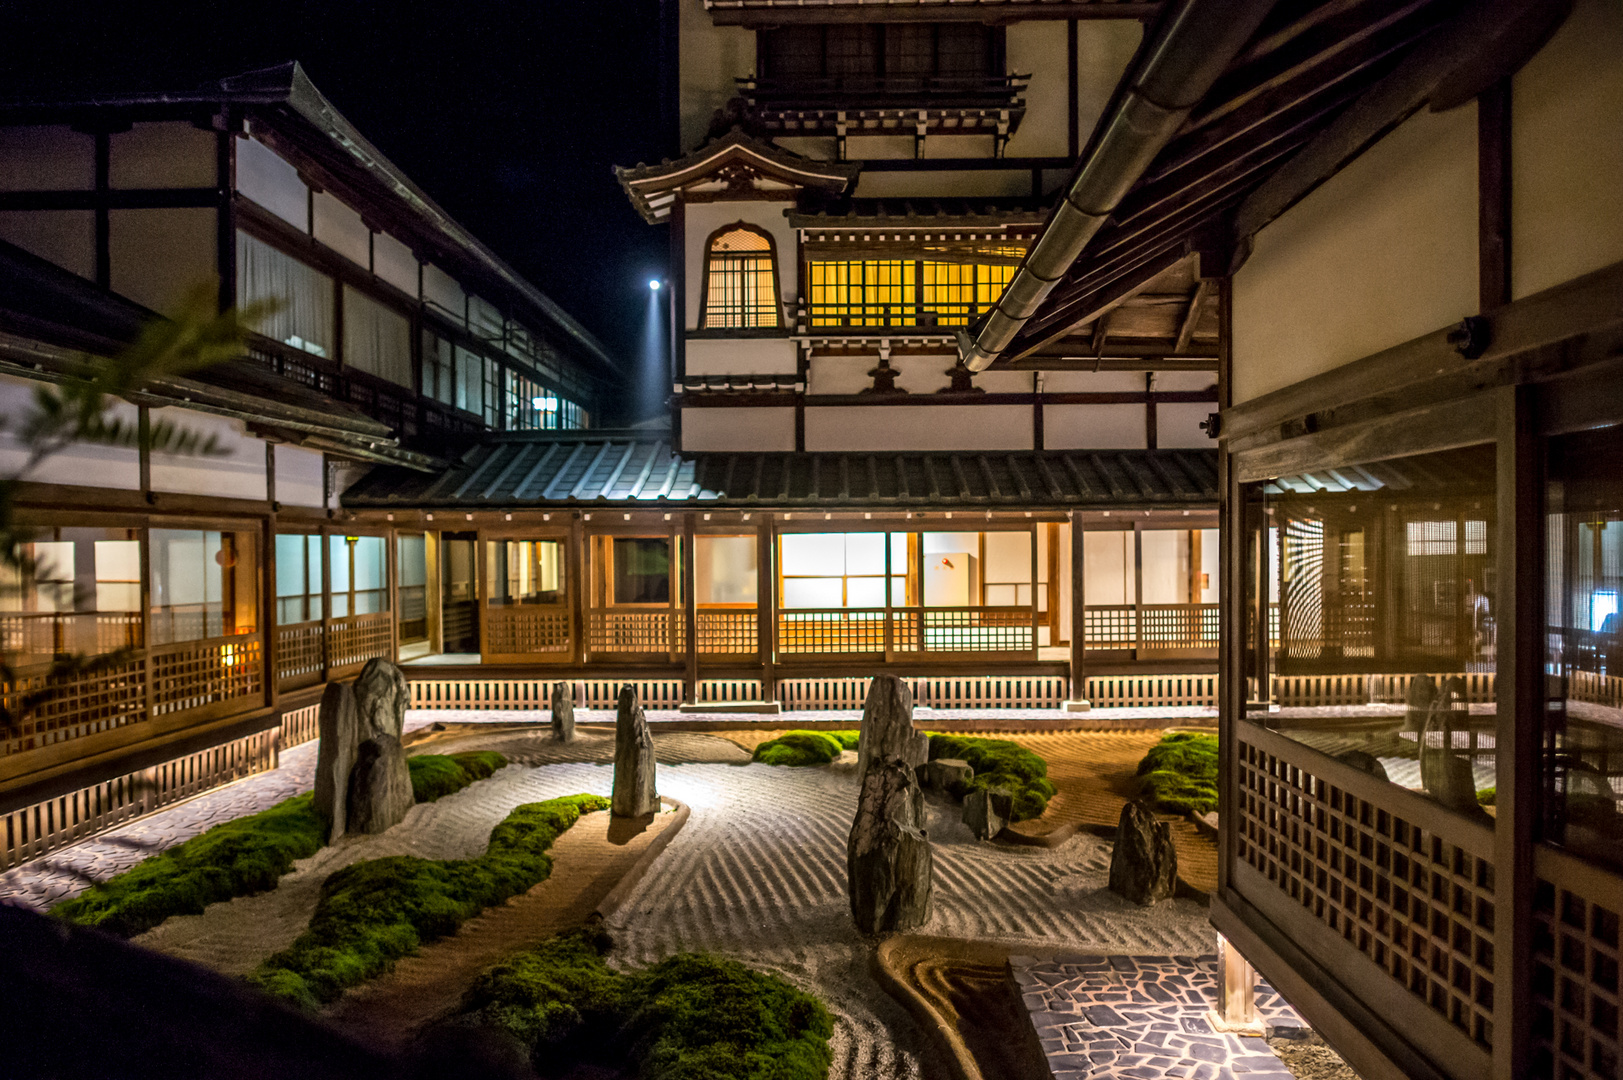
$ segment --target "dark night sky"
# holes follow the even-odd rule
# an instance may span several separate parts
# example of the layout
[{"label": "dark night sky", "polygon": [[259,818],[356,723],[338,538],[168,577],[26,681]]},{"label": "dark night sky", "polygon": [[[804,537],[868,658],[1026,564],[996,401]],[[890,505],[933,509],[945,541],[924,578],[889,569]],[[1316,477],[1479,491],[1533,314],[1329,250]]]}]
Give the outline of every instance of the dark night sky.
[{"label": "dark night sky", "polygon": [[448,3],[295,0],[206,4],[174,0],[97,3],[0,1],[0,97],[64,96],[94,90],[190,88],[226,75],[296,58],[319,90],[371,141],[456,218],[599,336],[614,354],[633,365],[643,331],[649,274],[664,272],[667,230],[647,225],[632,211],[609,168],[667,156],[660,121],[657,0],[464,0]]}]

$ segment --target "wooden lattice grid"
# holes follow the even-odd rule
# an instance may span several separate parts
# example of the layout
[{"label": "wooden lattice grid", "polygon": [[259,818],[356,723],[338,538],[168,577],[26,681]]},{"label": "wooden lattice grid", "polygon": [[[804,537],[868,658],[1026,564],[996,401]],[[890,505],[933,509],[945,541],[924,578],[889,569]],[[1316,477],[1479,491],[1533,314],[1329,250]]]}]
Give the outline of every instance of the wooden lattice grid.
[{"label": "wooden lattice grid", "polygon": [[261,647],[257,637],[243,637],[167,647],[151,656],[153,715],[167,715],[213,704],[251,698],[261,693]]},{"label": "wooden lattice grid", "polygon": [[[1309,913],[1364,954],[1389,977],[1484,1048],[1492,1045],[1494,888],[1491,841],[1468,845],[1423,827],[1384,807],[1383,782],[1371,776],[1369,790],[1357,794],[1321,778],[1301,764],[1242,740],[1239,749],[1240,820],[1238,856]],[[1432,827],[1446,813],[1439,808],[1427,821]]]},{"label": "wooden lattice grid", "polygon": [[334,622],[329,627],[327,639],[329,668],[337,668],[360,664],[374,658],[389,658],[392,650],[392,616],[387,612],[348,617]]},{"label": "wooden lattice grid", "polygon": [[1137,641],[1137,611],[1133,605],[1089,605],[1084,608],[1083,618],[1085,647],[1092,649],[1124,649],[1134,647]]},{"label": "wooden lattice grid", "polygon": [[[135,654],[123,662],[66,678],[49,676],[42,670],[23,673],[0,690],[7,707],[21,720],[0,745],[4,754],[17,753],[126,726],[146,719],[146,658]],[[31,706],[24,707],[25,700],[40,694]]]},{"label": "wooden lattice grid", "polygon": [[645,611],[617,611],[595,610],[588,613],[588,640],[590,651],[600,653],[671,653],[680,641],[682,614],[666,609]]},{"label": "wooden lattice grid", "polygon": [[314,704],[301,708],[287,711],[282,714],[279,732],[279,749],[287,749],[318,738],[320,705]]},{"label": "wooden lattice grid", "polygon": [[277,635],[276,667],[279,683],[320,674],[324,666],[324,628],[319,622],[278,628]]},{"label": "wooden lattice grid", "polygon": [[834,654],[884,651],[886,643],[886,619],[884,610],[796,610],[781,612],[779,616],[778,651],[784,654]]},{"label": "wooden lattice grid", "polygon": [[928,609],[922,609],[924,649],[933,652],[1010,652],[1029,651],[1033,649],[1035,631],[1029,611],[1001,611],[994,609]]},{"label": "wooden lattice grid", "polygon": [[758,651],[758,618],[755,610],[706,610],[697,612],[696,648],[698,652],[705,654],[755,655]]},{"label": "wooden lattice grid", "polygon": [[568,653],[571,648],[570,615],[567,610],[514,608],[510,609],[492,609],[487,616],[486,633],[486,651],[503,655],[528,653],[547,654]]},{"label": "wooden lattice grid", "polygon": [[[1620,994],[1620,911],[1623,907],[1623,883],[1613,879],[1587,883],[1583,888],[1577,880],[1557,884],[1543,875],[1565,877],[1557,860],[1542,859],[1533,904],[1533,1075],[1554,1080],[1617,1080],[1623,1060],[1623,1031],[1619,1031],[1623,998]],[[1597,873],[1583,876],[1604,879],[1611,876]],[[1603,896],[1594,895],[1596,883],[1602,886]]]},{"label": "wooden lattice grid", "polygon": [[1167,605],[1144,605],[1141,610],[1137,647],[1144,650],[1216,648],[1218,643],[1218,604],[1171,604]]}]

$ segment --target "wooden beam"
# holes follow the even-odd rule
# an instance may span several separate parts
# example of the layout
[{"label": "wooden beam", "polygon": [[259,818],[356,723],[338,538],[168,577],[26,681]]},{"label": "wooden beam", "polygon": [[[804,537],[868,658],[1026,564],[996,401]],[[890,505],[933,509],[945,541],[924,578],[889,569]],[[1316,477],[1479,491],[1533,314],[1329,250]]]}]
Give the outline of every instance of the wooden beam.
[{"label": "wooden beam", "polygon": [[1176,266],[1188,257],[1188,253],[1181,244],[1169,250],[1148,257],[1129,274],[1124,274],[1085,297],[1073,307],[1066,317],[1064,326],[1055,328],[1048,336],[1039,341],[1033,341],[1019,351],[1009,350],[1006,354],[1012,359],[1023,359],[1036,349],[1068,334],[1076,328],[1102,316],[1145,288],[1159,275]]},{"label": "wooden beam", "polygon": [[1236,213],[1234,231],[1237,242],[1249,239],[1425,104],[1441,86],[1480,54],[1505,49],[1513,35],[1526,33],[1536,8],[1555,12],[1556,23],[1564,16],[1564,4],[1549,4],[1542,0],[1494,0],[1474,7],[1428,36],[1396,69],[1371,88],[1246,199]]},{"label": "wooden beam", "polygon": [[1181,353],[1187,351],[1190,345],[1202,311],[1215,285],[1215,280],[1210,278],[1201,278],[1198,283],[1183,318],[1177,337],[1174,351]]},{"label": "wooden beam", "polygon": [[[881,14],[884,22],[984,22],[996,24],[1034,20],[1152,20],[1160,14],[1162,3],[1145,0],[1067,0],[1060,2],[1033,2],[1029,0],[1013,0],[995,5],[967,4],[885,5]],[[769,27],[806,24],[865,23],[876,21],[874,6],[811,4],[803,6],[743,6],[735,0],[728,6],[716,5],[708,11],[715,26]]]}]

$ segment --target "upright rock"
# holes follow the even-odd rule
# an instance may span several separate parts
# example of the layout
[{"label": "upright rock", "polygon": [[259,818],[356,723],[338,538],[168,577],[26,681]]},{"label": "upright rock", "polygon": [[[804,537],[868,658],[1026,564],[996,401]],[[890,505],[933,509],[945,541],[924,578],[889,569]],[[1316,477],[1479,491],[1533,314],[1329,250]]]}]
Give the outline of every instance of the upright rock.
[{"label": "upright rock", "polygon": [[349,780],[347,833],[381,833],[402,820],[415,801],[405,752],[400,741],[392,736],[384,735],[361,742]]},{"label": "upright rock", "polygon": [[912,727],[913,700],[906,683],[895,675],[876,675],[872,680],[864,705],[858,749],[858,776],[864,777],[874,761],[886,762],[897,758],[914,767],[923,764],[928,758],[928,737]]},{"label": "upright rock", "polygon": [[637,817],[653,813],[658,809],[655,775],[656,763],[651,735],[635,686],[627,683],[619,693],[617,704],[616,744],[614,772],[611,799],[611,814],[620,817]]},{"label": "upright rock", "polygon": [[924,802],[912,765],[896,756],[886,760],[872,760],[861,776],[857,812],[848,840],[848,887],[852,914],[859,932],[875,934],[914,929],[928,920],[932,886],[932,854],[925,829]]},{"label": "upright rock", "polygon": [[1177,860],[1169,823],[1158,821],[1148,806],[1140,800],[1132,800],[1125,805],[1120,817],[1110,868],[1108,884],[1111,890],[1138,904],[1149,905],[1173,896],[1176,890]]},{"label": "upright rock", "polygon": [[971,791],[965,798],[962,820],[979,840],[989,840],[997,836],[1009,823],[1012,813],[1012,794],[1007,788],[986,788]]},{"label": "upright rock", "polygon": [[553,741],[572,742],[575,736],[574,703],[573,685],[565,682],[557,682],[552,685],[551,698],[551,728]]},{"label": "upright rock", "polygon": [[973,769],[966,760],[949,758],[940,758],[923,763],[916,770],[921,785],[926,789],[955,795],[962,791],[973,778]]},{"label": "upright rock", "polygon": [[362,739],[389,737],[399,740],[403,734],[404,713],[409,704],[409,688],[404,674],[398,666],[382,658],[374,658],[366,663],[354,684],[355,705],[360,719]]},{"label": "upright rock", "polygon": [[329,683],[324,692],[318,714],[319,743],[314,790],[315,809],[329,825],[328,842],[343,836],[346,831],[349,778],[355,763],[360,739],[360,725],[352,685],[348,683]]}]

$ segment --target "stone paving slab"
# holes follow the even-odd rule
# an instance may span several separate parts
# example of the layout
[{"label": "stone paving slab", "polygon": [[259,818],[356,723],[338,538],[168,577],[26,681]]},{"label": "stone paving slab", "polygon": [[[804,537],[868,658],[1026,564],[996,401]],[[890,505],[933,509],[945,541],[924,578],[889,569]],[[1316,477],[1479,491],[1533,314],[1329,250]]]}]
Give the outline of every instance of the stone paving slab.
[{"label": "stone paving slab", "polygon": [[[1292,1075],[1263,1038],[1220,1033],[1208,1024],[1207,1013],[1217,1002],[1217,956],[1086,956],[1059,962],[1015,955],[1008,962],[1055,1080],[1291,1080]],[[1306,1024],[1272,988],[1259,981],[1256,1001],[1269,1036],[1298,1036],[1307,1033]]]}]

